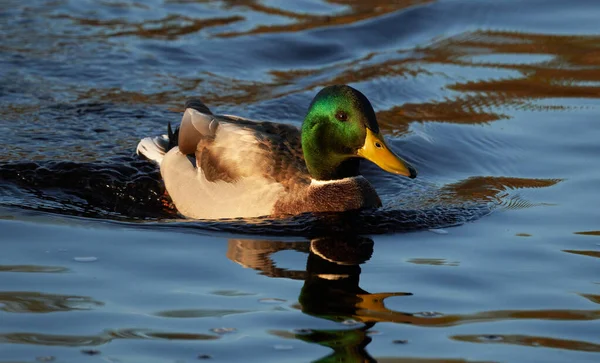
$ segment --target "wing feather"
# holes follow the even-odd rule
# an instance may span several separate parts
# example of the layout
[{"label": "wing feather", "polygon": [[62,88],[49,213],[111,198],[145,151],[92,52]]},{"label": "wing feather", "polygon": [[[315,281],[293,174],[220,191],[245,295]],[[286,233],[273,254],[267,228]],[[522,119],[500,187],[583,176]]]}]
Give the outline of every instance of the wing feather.
[{"label": "wing feather", "polygon": [[218,181],[235,182],[241,178],[257,176],[268,178],[283,185],[287,188],[295,183],[308,184],[310,180],[304,161],[301,145],[300,131],[296,126],[250,120],[245,118],[210,114],[204,113],[194,108],[187,108],[183,116],[178,134],[178,145],[181,152],[188,155],[195,155],[197,167],[202,168],[208,181]]}]

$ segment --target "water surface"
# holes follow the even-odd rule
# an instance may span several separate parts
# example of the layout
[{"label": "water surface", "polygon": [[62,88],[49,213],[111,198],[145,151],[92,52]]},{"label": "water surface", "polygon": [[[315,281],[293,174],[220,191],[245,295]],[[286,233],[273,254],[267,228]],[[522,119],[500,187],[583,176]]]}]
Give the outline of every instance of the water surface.
[{"label": "water surface", "polygon": [[[339,1],[307,0],[296,2],[258,1],[6,1],[0,12],[0,243],[0,362],[79,361],[144,362],[191,362],[200,359],[227,362],[410,362],[531,362],[598,361],[600,354],[600,192],[600,108],[600,64],[599,3],[595,1]],[[185,96],[199,96],[215,111],[299,125],[312,97],[323,85],[347,82],[368,96],[391,146],[420,170],[416,181],[388,175],[365,163],[363,171],[383,197],[383,210],[337,217],[302,216],[287,221],[185,221],[169,208],[155,166],[136,158],[133,151],[140,138],[165,132],[167,122],[179,121]]]}]

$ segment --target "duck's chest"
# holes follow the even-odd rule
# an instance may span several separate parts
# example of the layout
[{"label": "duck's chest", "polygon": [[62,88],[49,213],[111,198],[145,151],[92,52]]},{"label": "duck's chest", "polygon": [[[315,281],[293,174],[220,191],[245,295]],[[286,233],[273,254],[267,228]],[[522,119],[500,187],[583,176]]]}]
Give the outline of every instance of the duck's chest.
[{"label": "duck's chest", "polygon": [[361,176],[331,181],[320,181],[314,180],[309,184],[294,193],[293,191],[281,198],[274,206],[273,215],[281,215],[298,214],[308,212],[339,212],[369,208],[376,208],[381,206],[381,201],[377,193],[370,183]]}]

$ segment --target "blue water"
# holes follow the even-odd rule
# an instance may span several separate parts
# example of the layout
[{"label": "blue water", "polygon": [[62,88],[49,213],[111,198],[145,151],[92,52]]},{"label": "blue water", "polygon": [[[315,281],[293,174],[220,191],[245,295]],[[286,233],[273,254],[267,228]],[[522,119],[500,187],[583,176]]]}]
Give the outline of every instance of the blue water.
[{"label": "blue water", "polygon": [[[600,66],[599,3],[595,1],[299,1],[28,1],[8,1],[0,9],[0,277],[0,362],[190,362],[202,360],[221,362],[596,362],[600,357],[600,313],[600,142]],[[417,180],[402,179],[365,164],[364,172],[384,200],[383,210],[351,217],[341,223],[306,216],[284,221],[185,221],[167,209],[156,168],[133,155],[138,139],[166,132],[166,123],[179,121],[185,96],[200,96],[214,111],[299,125],[312,97],[324,84],[346,83],[361,90],[373,102],[382,130],[392,147],[420,170]]]}]

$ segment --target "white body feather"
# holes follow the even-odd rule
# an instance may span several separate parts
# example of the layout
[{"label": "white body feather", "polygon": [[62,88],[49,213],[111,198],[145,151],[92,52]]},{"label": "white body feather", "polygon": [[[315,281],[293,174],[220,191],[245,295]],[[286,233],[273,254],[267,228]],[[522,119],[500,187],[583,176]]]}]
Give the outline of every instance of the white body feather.
[{"label": "white body feather", "polygon": [[166,154],[161,164],[161,173],[170,196],[180,213],[190,218],[201,219],[208,219],[231,218],[232,216],[245,218],[263,216],[271,214],[276,201],[285,193],[283,186],[268,179],[256,176],[241,178],[234,183],[230,183],[223,181],[212,182],[207,180],[200,168],[196,168],[187,156],[182,154],[176,146]]},{"label": "white body feather", "polygon": [[168,136],[166,135],[155,137],[147,137],[141,140],[138,144],[136,150],[136,154],[145,156],[148,159],[160,165],[165,155],[166,151],[163,144],[168,144]]},{"label": "white body feather", "polygon": [[[138,145],[136,152],[157,163],[169,194],[179,212],[187,217],[197,219],[215,219],[237,217],[257,217],[271,214],[275,203],[285,193],[283,185],[257,175],[253,167],[270,155],[258,147],[255,135],[249,130],[227,123],[222,123],[217,130],[211,146],[212,153],[220,160],[237,165],[237,172],[244,176],[232,183],[224,181],[208,181],[202,169],[195,166],[192,159],[181,153],[178,147],[173,148],[167,153],[165,149],[168,142],[167,135],[143,138]],[[210,124],[212,116],[191,109],[185,110],[193,120],[202,124]]]}]

